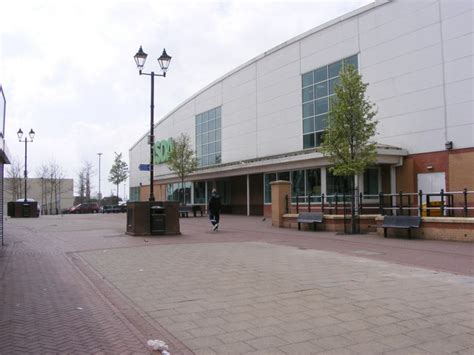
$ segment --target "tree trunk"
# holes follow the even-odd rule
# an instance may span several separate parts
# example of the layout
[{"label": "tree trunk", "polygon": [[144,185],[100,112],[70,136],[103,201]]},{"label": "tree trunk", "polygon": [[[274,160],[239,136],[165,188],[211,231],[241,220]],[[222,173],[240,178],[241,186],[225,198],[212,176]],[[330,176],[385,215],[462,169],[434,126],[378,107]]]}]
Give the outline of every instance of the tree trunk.
[{"label": "tree trunk", "polygon": [[183,205],[187,204],[185,202],[185,197],[184,182],[184,178],[182,178],[182,197],[183,195],[182,203]]}]

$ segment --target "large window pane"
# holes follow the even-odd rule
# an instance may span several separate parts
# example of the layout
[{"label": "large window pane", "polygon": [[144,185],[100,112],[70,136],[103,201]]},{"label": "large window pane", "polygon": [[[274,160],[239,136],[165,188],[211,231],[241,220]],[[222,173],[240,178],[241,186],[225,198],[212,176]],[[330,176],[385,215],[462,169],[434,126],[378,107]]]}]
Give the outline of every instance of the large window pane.
[{"label": "large window pane", "polygon": [[328,195],[332,195],[336,193],[341,194],[351,194],[352,187],[354,178],[353,176],[336,176],[332,174],[329,170],[327,170],[326,179],[326,187]]},{"label": "large window pane", "polygon": [[201,203],[205,204],[206,203],[205,188],[205,181],[201,181],[197,182],[194,182],[194,203]]},{"label": "large window pane", "polygon": [[314,115],[314,103],[312,102],[310,102],[303,105],[303,118],[309,117]]},{"label": "large window pane", "polygon": [[307,170],[307,184],[306,182],[307,195],[321,195],[321,171],[318,167],[318,169],[315,169]]},{"label": "large window pane", "polygon": [[326,80],[315,85],[315,98],[320,98],[328,95],[328,90],[327,86],[328,82]]},{"label": "large window pane", "polygon": [[269,174],[264,174],[264,202],[267,203],[271,203],[271,187],[270,182],[275,181],[276,179],[276,175],[275,173],[271,173]]},{"label": "large window pane", "polygon": [[322,143],[324,138],[324,135],[325,131],[319,131],[321,132],[316,132],[316,137],[315,144],[318,148]]},{"label": "large window pane", "polygon": [[303,102],[305,102],[310,101],[314,99],[314,93],[313,95],[314,87],[312,86],[311,86],[304,88],[302,91],[302,96]]},{"label": "large window pane", "polygon": [[291,173],[292,177],[292,200],[296,202],[296,196],[300,195],[303,196],[305,195],[304,172],[304,170],[300,170],[298,171],[294,171]]},{"label": "large window pane", "polygon": [[327,114],[323,114],[315,117],[315,125],[314,130],[316,131],[320,131],[325,129],[327,124]]},{"label": "large window pane", "polygon": [[277,176],[278,180],[290,181],[290,172],[281,172],[277,173]]},{"label": "large window pane", "polygon": [[338,76],[337,78],[331,79],[329,82],[329,93],[330,95],[335,94],[335,89],[336,85],[340,83],[340,79]]},{"label": "large window pane", "polygon": [[379,192],[379,188],[378,169],[376,168],[368,168],[364,173],[364,194],[373,195],[377,195]]},{"label": "large window pane", "polygon": [[342,60],[339,61],[334,63],[333,63],[328,66],[328,72],[329,78],[333,77],[338,76],[340,71],[342,68]]},{"label": "large window pane", "polygon": [[323,67],[318,69],[314,71],[315,81],[315,83],[321,82],[322,81],[327,80],[328,76],[327,75],[327,66],[325,66]]},{"label": "large window pane", "polygon": [[310,133],[312,134],[307,134],[303,136],[303,147],[304,149],[309,148],[315,147],[315,137],[314,133]]},{"label": "large window pane", "polygon": [[327,97],[325,98],[319,99],[315,101],[315,112],[316,114],[320,114],[328,112],[328,99]]},{"label": "large window pane", "polygon": [[305,86],[312,85],[313,83],[313,72],[308,72],[310,73],[303,74],[302,79],[302,84],[303,88]]},{"label": "large window pane", "polygon": [[344,66],[353,65],[357,70],[358,66],[358,57],[359,56],[355,55],[344,59]]},{"label": "large window pane", "polygon": [[213,118],[211,121],[210,119],[208,124],[209,130],[214,130],[215,128],[215,121]]},{"label": "large window pane", "polygon": [[303,120],[303,133],[309,133],[314,132],[314,119],[312,116],[311,118]]}]

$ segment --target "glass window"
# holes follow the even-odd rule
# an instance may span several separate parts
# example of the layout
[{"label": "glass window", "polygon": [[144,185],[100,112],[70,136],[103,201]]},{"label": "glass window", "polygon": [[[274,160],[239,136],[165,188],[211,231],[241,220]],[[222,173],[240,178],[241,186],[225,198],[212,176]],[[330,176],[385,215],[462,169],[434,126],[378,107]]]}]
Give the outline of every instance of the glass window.
[{"label": "glass window", "polygon": [[364,194],[369,195],[377,195],[379,192],[379,172],[377,168],[368,168],[364,173]]},{"label": "glass window", "polygon": [[314,103],[312,102],[310,102],[303,105],[303,117],[309,117],[314,115]]},{"label": "glass window", "polygon": [[220,154],[221,150],[221,141],[216,141],[215,144],[215,152],[217,153],[219,152]]},{"label": "glass window", "polygon": [[201,125],[197,125],[196,128],[196,134],[199,135],[202,131],[202,127]]},{"label": "glass window", "polygon": [[329,82],[325,81],[323,82],[321,82],[315,85],[315,98],[320,98],[328,95],[327,84]]},{"label": "glass window", "polygon": [[326,179],[326,183],[327,195],[332,195],[336,193],[341,194],[351,194],[351,192],[354,180],[354,176],[336,176],[332,174],[329,170],[327,170]]},{"label": "glass window", "polygon": [[[302,75],[302,112],[303,126],[302,124],[303,146],[304,149],[321,145],[323,137],[323,130],[326,129],[327,113],[331,110],[331,106],[335,97],[335,86],[340,82],[339,73],[343,66],[351,65],[358,66],[358,55],[354,55],[330,64],[316,69],[314,71],[306,73]],[[312,121],[308,119],[314,116],[322,116]],[[314,131],[311,131],[312,124],[314,127]],[[319,132],[315,134],[310,134],[310,132]],[[311,86],[311,81],[314,84]]]},{"label": "glass window", "polygon": [[213,131],[209,131],[208,136],[208,142],[214,142],[216,139],[216,135],[214,129]]},{"label": "glass window", "polygon": [[[221,163],[221,155],[220,153],[216,153],[215,158],[216,156],[215,161],[216,165],[217,164]],[[220,152],[220,149],[219,150]]]},{"label": "glass window", "polygon": [[271,203],[271,187],[270,182],[272,182],[276,180],[276,175],[275,173],[271,173],[269,174],[264,174],[264,202],[267,203]]},{"label": "glass window", "polygon": [[201,115],[197,115],[196,118],[196,126],[200,125],[202,123],[202,119]]},{"label": "glass window", "polygon": [[197,182],[194,182],[194,203],[206,203],[205,188],[205,181],[201,181]]},{"label": "glass window", "polygon": [[216,129],[222,128],[221,127],[221,118],[219,117],[215,119],[216,123]]},{"label": "glass window", "polygon": [[303,74],[302,79],[302,86],[306,86],[314,84],[313,83],[313,72],[308,72],[310,73]]},{"label": "glass window", "polygon": [[327,116],[328,116],[327,114],[323,114],[315,117],[315,121],[314,130],[316,131],[320,131],[325,129],[326,128]]},{"label": "glass window", "polygon": [[201,159],[202,166],[207,166],[208,164],[208,156],[206,155],[207,156],[203,156]]},{"label": "glass window", "polygon": [[290,172],[288,171],[284,172],[278,172],[277,174],[277,178],[278,180],[291,181],[290,178]]},{"label": "glass window", "polygon": [[215,107],[216,117],[221,117],[221,107],[217,107],[216,109]]},{"label": "glass window", "polygon": [[312,116],[311,118],[303,120],[303,132],[305,133],[309,133],[314,132],[314,119]]},{"label": "glass window", "polygon": [[203,134],[202,137],[202,143],[203,145],[207,144],[208,140],[208,134]]},{"label": "glass window", "polygon": [[344,66],[353,65],[357,70],[358,66],[358,56],[356,55],[354,55],[350,57],[344,59]]},{"label": "glass window", "polygon": [[207,155],[208,153],[208,144],[204,144],[206,145],[202,145],[202,155]]},{"label": "glass window", "polygon": [[337,78],[331,79],[329,82],[329,93],[330,95],[335,94],[335,86],[340,83],[340,80],[338,76]]},{"label": "glass window", "polygon": [[300,170],[298,171],[292,171],[291,175],[292,177],[292,200],[296,202],[296,196],[300,195],[304,197],[305,193],[304,170]]},{"label": "glass window", "polygon": [[221,140],[221,131],[222,130],[218,129],[216,131],[216,140],[219,141]]},{"label": "glass window", "polygon": [[324,137],[324,135],[325,131],[319,131],[321,132],[316,132],[316,142],[315,140],[316,146],[320,147],[319,146],[322,144]]},{"label": "glass window", "polygon": [[208,112],[205,112],[201,114],[202,116],[202,118],[203,122],[207,122],[208,120]]},{"label": "glass window", "polygon": [[214,154],[210,154],[208,157],[208,164],[211,165],[215,164],[215,156]]},{"label": "glass window", "polygon": [[328,99],[327,97],[325,98],[319,99],[315,101],[315,112],[316,114],[320,114],[328,112]]},{"label": "glass window", "polygon": [[318,169],[315,169],[307,170],[307,181],[306,183],[307,195],[321,195],[321,171],[318,167]]},{"label": "glass window", "polygon": [[312,86],[310,86],[303,89],[302,94],[303,102],[306,102],[314,99],[313,90],[314,87]]},{"label": "glass window", "polygon": [[315,83],[321,82],[322,81],[327,80],[328,76],[327,75],[327,66],[325,66],[323,67],[318,69],[314,71],[315,81]]},{"label": "glass window", "polygon": [[211,109],[213,110],[208,111],[208,116],[210,121],[211,120],[215,119],[216,115],[216,113],[215,109]]},{"label": "glass window", "polygon": [[210,119],[208,124],[209,130],[214,130],[215,128],[215,121],[213,118],[211,121]]},{"label": "glass window", "polygon": [[340,71],[342,68],[342,60],[338,61],[329,65],[328,68],[328,72],[329,78],[338,76]]},{"label": "glass window", "polygon": [[208,152],[209,154],[214,153],[215,153],[215,143],[210,143],[208,147]]},{"label": "glass window", "polygon": [[314,147],[315,147],[315,137],[314,133],[309,134],[303,135],[303,149]]}]

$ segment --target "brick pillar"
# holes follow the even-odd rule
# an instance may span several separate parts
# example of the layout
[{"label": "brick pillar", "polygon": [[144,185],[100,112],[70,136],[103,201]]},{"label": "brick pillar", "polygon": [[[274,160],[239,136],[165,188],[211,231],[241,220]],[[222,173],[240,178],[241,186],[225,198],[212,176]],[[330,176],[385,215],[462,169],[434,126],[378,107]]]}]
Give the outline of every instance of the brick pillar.
[{"label": "brick pillar", "polygon": [[287,181],[278,180],[270,183],[271,187],[272,207],[272,226],[283,227],[283,216],[286,212],[286,196],[288,196],[288,203],[291,204],[291,182]]}]

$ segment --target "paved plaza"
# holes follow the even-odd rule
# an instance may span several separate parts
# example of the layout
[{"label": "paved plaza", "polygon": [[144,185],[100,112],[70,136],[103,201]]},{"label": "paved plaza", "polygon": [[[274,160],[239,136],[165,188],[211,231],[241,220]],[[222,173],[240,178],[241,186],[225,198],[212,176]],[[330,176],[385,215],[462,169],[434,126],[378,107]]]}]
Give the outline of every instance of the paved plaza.
[{"label": "paved plaza", "polygon": [[48,216],[37,219],[10,219],[6,220],[5,239],[7,246],[0,252],[0,353],[150,353],[145,345],[148,339],[161,339],[169,344],[171,354],[470,354],[474,351],[474,249],[472,244],[435,241],[385,239],[372,235],[347,236],[324,232],[309,232],[272,228],[268,220],[252,217],[223,216],[221,232],[212,232],[206,217],[181,219],[182,236],[132,237],[124,234],[125,215],[109,215]]}]

